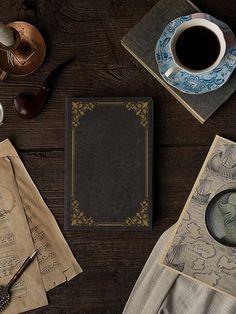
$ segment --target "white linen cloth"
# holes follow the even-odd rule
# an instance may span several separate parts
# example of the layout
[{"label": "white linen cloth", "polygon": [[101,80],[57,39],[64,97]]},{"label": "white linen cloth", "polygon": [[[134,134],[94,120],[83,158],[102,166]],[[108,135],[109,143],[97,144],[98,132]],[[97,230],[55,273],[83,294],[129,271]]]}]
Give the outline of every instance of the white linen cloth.
[{"label": "white linen cloth", "polygon": [[173,226],[164,233],[156,244],[137,281],[130,296],[123,312],[123,314],[205,314],[236,314],[236,299],[217,292],[205,286],[160,265],[160,259],[174,226]]}]

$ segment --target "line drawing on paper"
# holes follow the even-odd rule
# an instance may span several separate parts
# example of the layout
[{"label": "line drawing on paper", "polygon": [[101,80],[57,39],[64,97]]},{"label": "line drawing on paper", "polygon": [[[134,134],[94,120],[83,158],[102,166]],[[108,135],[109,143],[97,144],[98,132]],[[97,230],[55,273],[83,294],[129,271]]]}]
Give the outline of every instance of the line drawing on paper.
[{"label": "line drawing on paper", "polygon": [[215,271],[213,270],[207,273],[195,272],[193,273],[193,277],[201,281],[206,282],[212,286],[214,287],[218,285],[218,283],[221,279],[221,276]]},{"label": "line drawing on paper", "polygon": [[193,269],[196,270],[204,270],[205,268],[205,260],[200,258],[197,258],[197,259],[193,261]]},{"label": "line drawing on paper", "polygon": [[187,210],[183,218],[184,223],[185,222],[192,220],[191,219],[191,218],[190,214]]},{"label": "line drawing on paper", "polygon": [[235,179],[236,177],[236,146],[232,144],[224,144],[222,149],[217,149],[210,159],[208,163],[208,168],[215,174],[227,179]]},{"label": "line drawing on paper", "polygon": [[193,251],[202,257],[202,258],[207,259],[212,257],[216,255],[216,250],[213,244],[207,242],[202,240],[199,240],[195,241],[189,245],[189,249]]},{"label": "line drawing on paper", "polygon": [[[184,208],[184,212],[179,220],[176,233],[162,262],[162,264],[169,266],[183,274],[202,282],[213,288],[224,292],[235,297],[236,295],[236,247],[224,245],[214,239],[208,230],[206,224],[206,213],[207,207],[212,198],[222,191],[222,194],[211,203],[211,216],[215,230],[219,235],[219,239],[224,238],[232,243],[236,236],[236,142],[235,144],[225,139],[218,137],[215,141],[209,152],[204,164],[197,178],[196,184],[192,190],[191,195]],[[187,245],[184,259],[181,259],[181,250],[177,245],[181,236],[185,236]],[[174,252],[179,249],[179,254]]]},{"label": "line drawing on paper", "polygon": [[202,234],[200,226],[199,226],[194,222],[192,222],[187,225],[187,232],[189,237],[193,239],[197,239],[202,238]]},{"label": "line drawing on paper", "polygon": [[217,263],[217,267],[219,267],[223,272],[227,271],[226,272],[230,270],[234,270],[234,273],[236,268],[236,263],[234,261],[230,261],[230,260],[227,255],[222,255],[218,261]]},{"label": "line drawing on paper", "polygon": [[183,271],[185,264],[185,258],[187,250],[187,244],[185,243],[184,242],[185,237],[181,237],[179,243],[175,245],[172,246],[166,257],[167,266],[168,265],[170,265],[179,271]]},{"label": "line drawing on paper", "polygon": [[213,181],[213,180],[208,179],[208,174],[205,178],[201,179],[200,179],[198,187],[197,187],[195,192],[192,197],[192,200],[201,205],[203,205],[207,204],[211,193],[208,192],[210,191]]}]

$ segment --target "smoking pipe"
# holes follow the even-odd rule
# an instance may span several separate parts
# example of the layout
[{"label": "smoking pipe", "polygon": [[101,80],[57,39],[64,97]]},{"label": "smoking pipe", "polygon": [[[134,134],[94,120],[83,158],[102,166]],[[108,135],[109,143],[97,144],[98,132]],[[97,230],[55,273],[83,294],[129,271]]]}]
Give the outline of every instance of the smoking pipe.
[{"label": "smoking pipe", "polygon": [[13,100],[14,106],[13,106],[17,113],[20,117],[26,119],[30,119],[34,117],[39,114],[39,113],[43,108],[49,96],[54,82],[57,77],[58,73],[67,65],[75,60],[75,58],[66,61],[55,68],[48,76],[44,82],[37,95],[35,96],[30,94],[22,93],[16,96]]}]

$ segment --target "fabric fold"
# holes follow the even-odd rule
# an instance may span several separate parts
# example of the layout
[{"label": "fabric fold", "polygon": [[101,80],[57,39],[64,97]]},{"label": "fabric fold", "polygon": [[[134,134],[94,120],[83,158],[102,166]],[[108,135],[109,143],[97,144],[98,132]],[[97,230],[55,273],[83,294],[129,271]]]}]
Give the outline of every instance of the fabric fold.
[{"label": "fabric fold", "polygon": [[236,301],[234,298],[215,291],[205,286],[164,267],[160,265],[160,260],[166,245],[171,234],[174,230],[175,226],[173,226],[164,233],[156,244],[143,269],[136,283],[124,309],[123,314],[193,314],[236,314]]}]

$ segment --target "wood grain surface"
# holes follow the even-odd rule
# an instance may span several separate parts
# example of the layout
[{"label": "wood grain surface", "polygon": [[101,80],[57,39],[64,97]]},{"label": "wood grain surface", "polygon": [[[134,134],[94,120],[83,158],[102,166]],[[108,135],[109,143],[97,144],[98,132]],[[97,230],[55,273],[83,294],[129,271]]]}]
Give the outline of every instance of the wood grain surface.
[{"label": "wood grain surface", "polygon": [[[5,123],[0,129],[0,141],[9,138],[17,148],[29,172],[60,225],[63,229],[64,191],[64,115],[65,97],[70,96],[94,97],[99,96],[150,96],[154,98],[155,110],[154,195],[154,227],[152,232],[87,232],[83,231],[74,233],[64,232],[66,239],[84,271],[82,275],[48,292],[50,306],[29,313],[83,313],[87,314],[112,313],[121,313],[138,276],[152,249],[162,232],[177,220],[216,133],[236,141],[236,93],[203,125],[193,117],[139,64],[135,61],[121,45],[120,40],[142,17],[156,2],[156,0],[34,0],[1,0],[0,5],[0,20],[6,22],[21,20],[30,22],[40,29],[47,42],[47,57],[42,67],[32,75],[24,78],[8,77],[6,81],[0,83],[0,98],[5,110]],[[12,108],[12,97],[18,93],[23,92],[36,93],[49,71],[70,56],[76,56],[77,60],[65,69],[58,79],[50,99],[41,114],[33,120],[25,121],[18,118]],[[232,29],[236,32],[236,2],[228,0],[195,0],[194,3],[203,10],[228,23]]]}]

